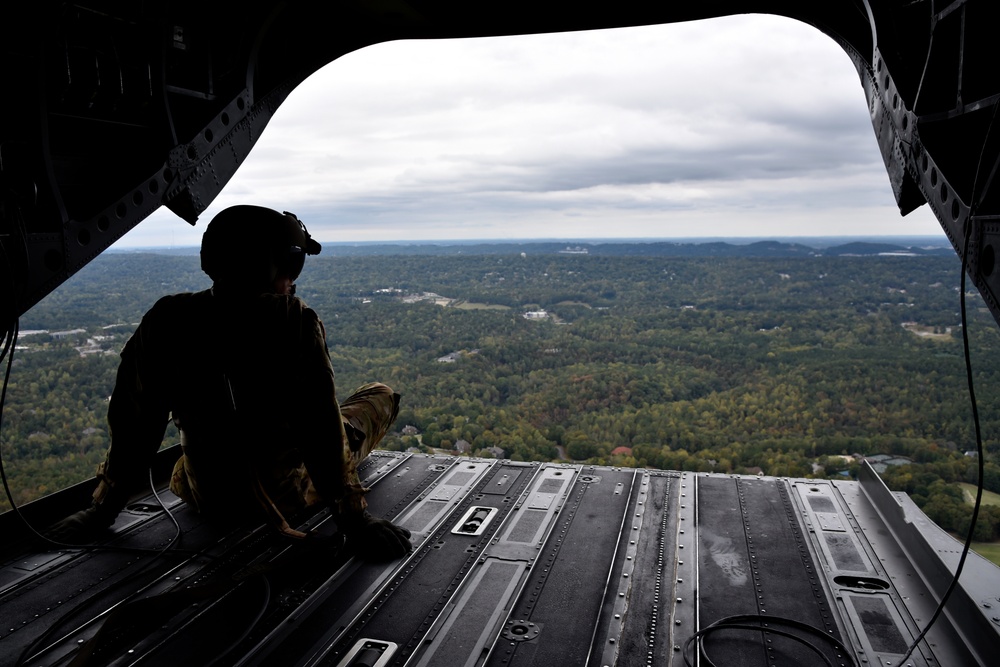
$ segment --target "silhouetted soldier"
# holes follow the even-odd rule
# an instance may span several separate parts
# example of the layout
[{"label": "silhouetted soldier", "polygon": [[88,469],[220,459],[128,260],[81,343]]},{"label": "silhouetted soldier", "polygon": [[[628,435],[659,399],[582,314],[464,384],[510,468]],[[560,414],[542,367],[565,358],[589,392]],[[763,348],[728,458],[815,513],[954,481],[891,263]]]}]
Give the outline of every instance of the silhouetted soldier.
[{"label": "silhouetted soldier", "polygon": [[92,507],[57,524],[54,535],[78,539],[109,527],[131,496],[147,479],[147,470],[171,417],[181,432],[182,453],[173,470],[170,489],[204,514],[248,516],[257,513],[286,534],[303,536],[288,524],[289,517],[310,506],[326,502],[334,511],[338,525],[364,558],[390,559],[410,552],[409,531],[368,514],[356,467],[385,435],[397,415],[399,395],[380,383],[364,385],[339,406],[323,326],[315,312],[292,294],[306,255],[316,255],[322,249],[294,215],[256,206],[233,206],[216,215],[203,236],[200,264],[213,281],[212,289],[163,297],[145,316],[123,350],[108,417],[113,442],[97,474],[99,482]]}]

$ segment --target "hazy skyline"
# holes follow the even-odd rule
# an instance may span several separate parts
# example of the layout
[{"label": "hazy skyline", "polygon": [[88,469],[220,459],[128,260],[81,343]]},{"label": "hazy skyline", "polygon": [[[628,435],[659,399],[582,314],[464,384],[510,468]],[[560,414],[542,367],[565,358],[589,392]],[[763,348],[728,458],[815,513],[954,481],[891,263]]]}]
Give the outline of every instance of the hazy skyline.
[{"label": "hazy skyline", "polygon": [[832,40],[810,26],[777,17],[746,15],[691,23],[574,33],[481,39],[389,43],[369,47],[335,61],[303,83],[280,108],[246,162],[194,229],[163,208],[131,232],[115,246],[198,245],[205,224],[224,206],[253,202],[297,213],[320,241],[385,241],[458,239],[760,237],[944,235],[926,205],[903,219],[898,213],[874,136],[863,91],[850,60]]}]

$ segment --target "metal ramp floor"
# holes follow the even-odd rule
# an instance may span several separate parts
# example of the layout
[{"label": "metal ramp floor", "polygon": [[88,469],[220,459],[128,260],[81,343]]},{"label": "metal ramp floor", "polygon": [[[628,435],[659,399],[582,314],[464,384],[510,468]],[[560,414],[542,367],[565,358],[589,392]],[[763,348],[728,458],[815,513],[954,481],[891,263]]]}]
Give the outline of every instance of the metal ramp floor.
[{"label": "metal ramp floor", "polygon": [[[372,513],[397,520],[412,531],[415,550],[407,559],[379,564],[358,561],[349,552],[293,545],[260,526],[218,526],[204,520],[167,492],[160,493],[181,529],[181,540],[162,556],[121,551],[40,550],[25,540],[8,544],[0,571],[0,665],[88,665],[449,666],[660,665],[709,664],[743,667],[794,665],[895,665],[931,614],[950,577],[960,546],[923,517],[907,498],[888,492],[874,473],[866,472],[861,482],[732,476],[376,452],[361,470]],[[1000,646],[1000,569],[972,555],[961,583],[945,614],[904,664],[927,667],[989,664],[990,651]],[[151,496],[131,505],[115,524],[111,545],[162,549],[178,531]],[[321,512],[307,524],[333,536],[336,525]]]}]

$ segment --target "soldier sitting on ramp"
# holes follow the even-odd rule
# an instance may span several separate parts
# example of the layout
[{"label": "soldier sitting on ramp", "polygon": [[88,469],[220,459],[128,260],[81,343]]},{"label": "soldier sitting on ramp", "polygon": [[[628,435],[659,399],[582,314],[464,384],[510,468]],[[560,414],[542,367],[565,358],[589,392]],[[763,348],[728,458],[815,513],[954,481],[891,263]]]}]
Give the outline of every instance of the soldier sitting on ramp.
[{"label": "soldier sitting on ramp", "polygon": [[206,515],[264,518],[285,534],[302,537],[285,518],[322,502],[330,506],[342,532],[363,558],[386,561],[406,554],[412,549],[407,529],[369,515],[356,467],[381,440],[397,416],[399,395],[381,383],[365,384],[339,406],[322,321],[293,292],[306,255],[317,255],[322,248],[294,215],[256,206],[233,206],[216,215],[203,236],[200,264],[214,282],[209,290],[165,296],[149,310],[123,350],[108,415],[112,444],[96,475],[99,481],[92,506],[58,522],[49,535],[62,541],[84,541],[104,531],[147,480],[147,470],[161,442],[169,418],[179,427],[183,454],[176,463],[170,483],[171,491]]}]

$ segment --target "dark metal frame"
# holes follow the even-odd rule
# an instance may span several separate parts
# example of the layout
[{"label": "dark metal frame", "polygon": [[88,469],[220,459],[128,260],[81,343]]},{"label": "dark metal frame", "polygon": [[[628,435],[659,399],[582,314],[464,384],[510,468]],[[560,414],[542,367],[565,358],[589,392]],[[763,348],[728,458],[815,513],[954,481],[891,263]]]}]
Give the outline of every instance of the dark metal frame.
[{"label": "dark metal frame", "polygon": [[466,37],[578,30],[676,22],[749,12],[783,15],[813,25],[840,44],[857,68],[896,201],[902,215],[928,202],[958,254],[970,234],[969,275],[1000,322],[1000,279],[995,250],[1000,240],[997,174],[1000,140],[991,130],[1000,98],[989,0],[831,0],[823,3],[786,0],[702,0],[690,3],[629,1],[591,5],[561,1],[511,0],[492,12],[454,0],[355,1],[332,4],[303,1],[124,3],[107,0],[49,1],[18,6],[18,16],[8,15],[0,65],[5,100],[0,109],[0,261],[4,266],[0,308],[6,320],[21,314],[162,205],[192,224],[227,184],[289,92],[320,67],[353,50],[393,39]]}]

